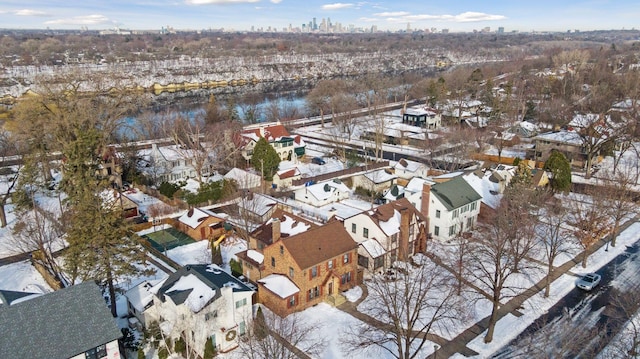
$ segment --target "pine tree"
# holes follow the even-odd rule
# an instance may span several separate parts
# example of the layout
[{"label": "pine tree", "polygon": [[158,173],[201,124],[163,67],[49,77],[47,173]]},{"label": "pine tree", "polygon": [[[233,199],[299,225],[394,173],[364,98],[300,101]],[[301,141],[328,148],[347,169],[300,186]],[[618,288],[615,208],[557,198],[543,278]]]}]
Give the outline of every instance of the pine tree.
[{"label": "pine tree", "polygon": [[280,162],[280,157],[272,146],[264,138],[260,138],[254,147],[253,154],[251,158],[251,163],[254,168],[262,172],[264,179],[270,181],[277,170]]},{"label": "pine tree", "polygon": [[554,192],[566,192],[570,190],[571,184],[571,166],[565,155],[557,151],[552,151],[551,155],[544,164],[544,169],[551,172],[550,185]]},{"label": "pine tree", "polygon": [[[130,224],[123,217],[119,199],[106,190],[107,184],[100,181],[96,174],[100,162],[99,151],[103,143],[102,133],[96,128],[85,125],[81,122],[70,122],[66,128],[68,141],[64,144],[62,153],[64,157],[62,189],[67,195],[67,241],[69,245],[65,259],[65,268],[71,276],[72,280],[94,280],[104,287],[108,288],[112,314],[116,317],[116,293],[115,282],[123,278],[141,274],[141,269],[147,266],[145,253],[136,240]],[[142,274],[151,274],[152,270],[144,269]]]}]

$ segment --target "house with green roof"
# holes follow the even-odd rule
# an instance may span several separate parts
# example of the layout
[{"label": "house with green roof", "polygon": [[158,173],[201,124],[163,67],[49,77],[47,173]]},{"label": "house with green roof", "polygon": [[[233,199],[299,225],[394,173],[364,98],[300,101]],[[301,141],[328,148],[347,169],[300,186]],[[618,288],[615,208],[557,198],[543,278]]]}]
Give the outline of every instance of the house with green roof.
[{"label": "house with green roof", "polygon": [[428,214],[429,222],[429,233],[436,239],[445,241],[450,239],[461,233],[471,231],[477,222],[477,218],[480,210],[480,204],[482,197],[461,175],[444,182],[434,184],[433,186],[425,185],[428,190],[423,194],[422,203],[422,212]]},{"label": "house with green roof", "polygon": [[122,334],[105,302],[100,289],[94,282],[86,282],[50,293],[35,296],[32,292],[24,295],[3,291],[3,301],[0,305],[0,323],[2,323],[2,332],[0,336],[0,358],[24,358],[37,359],[64,358],[80,359],[120,358],[118,340]]}]

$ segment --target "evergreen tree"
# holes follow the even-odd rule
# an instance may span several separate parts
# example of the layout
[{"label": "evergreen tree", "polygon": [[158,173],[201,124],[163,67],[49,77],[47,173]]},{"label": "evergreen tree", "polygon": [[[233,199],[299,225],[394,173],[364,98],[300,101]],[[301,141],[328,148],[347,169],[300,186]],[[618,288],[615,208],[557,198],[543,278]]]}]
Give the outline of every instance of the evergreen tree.
[{"label": "evergreen tree", "polygon": [[552,151],[551,155],[544,164],[544,169],[551,172],[550,185],[554,192],[565,192],[570,190],[571,184],[571,166],[565,155],[558,151]]},{"label": "evergreen tree", "polygon": [[[62,189],[67,195],[66,201],[67,209],[67,241],[69,245],[65,258],[65,268],[71,276],[73,282],[77,279],[84,281],[93,279],[108,290],[112,314],[116,317],[116,293],[115,282],[127,277],[141,274],[141,268],[147,267],[145,252],[136,240],[130,223],[123,218],[121,204],[117,196],[107,190],[109,184],[100,180],[96,175],[100,162],[100,150],[104,144],[103,133],[88,121],[83,121],[81,116],[76,122],[73,117],[58,129],[65,132],[60,138],[64,136],[65,140],[62,144],[62,153],[64,157]],[[151,274],[153,270],[143,269],[142,274]]]},{"label": "evergreen tree", "polygon": [[532,175],[531,170],[525,162],[519,161],[514,175],[510,182],[510,186],[515,186],[519,185],[530,186],[532,181]]},{"label": "evergreen tree", "polygon": [[254,168],[262,172],[264,179],[270,181],[277,170],[280,162],[280,158],[274,148],[264,138],[260,138],[254,147],[253,154],[251,158],[251,163]]},{"label": "evergreen tree", "polygon": [[204,355],[203,358],[206,359],[212,359],[215,355],[216,351],[214,347],[213,342],[211,337],[209,337],[205,343]]}]

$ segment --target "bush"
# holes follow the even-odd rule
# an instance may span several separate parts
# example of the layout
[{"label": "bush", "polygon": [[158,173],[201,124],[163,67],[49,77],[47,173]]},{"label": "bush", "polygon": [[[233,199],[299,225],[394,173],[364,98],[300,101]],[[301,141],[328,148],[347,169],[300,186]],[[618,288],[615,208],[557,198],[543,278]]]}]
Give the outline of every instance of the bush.
[{"label": "bush", "polygon": [[146,359],[146,356],[143,349],[141,347],[139,350],[138,348],[137,355],[137,359]]},{"label": "bush", "polygon": [[232,258],[229,263],[232,273],[233,274],[236,276],[242,275],[242,266],[240,262],[235,260]]},{"label": "bush", "polygon": [[180,354],[184,357],[186,357],[186,344],[183,338],[181,337],[175,341],[174,348],[175,352]]},{"label": "bush", "polygon": [[206,359],[211,359],[215,356],[216,352],[215,348],[213,344],[212,339],[213,338],[209,337],[206,342],[205,345],[204,354],[203,358]]},{"label": "bush", "polygon": [[158,189],[160,193],[168,198],[173,198],[174,194],[182,187],[180,185],[168,182],[162,182],[160,185],[159,189]]},{"label": "bush", "polygon": [[167,348],[163,347],[161,347],[158,351],[158,358],[161,359],[167,359],[169,352]]}]

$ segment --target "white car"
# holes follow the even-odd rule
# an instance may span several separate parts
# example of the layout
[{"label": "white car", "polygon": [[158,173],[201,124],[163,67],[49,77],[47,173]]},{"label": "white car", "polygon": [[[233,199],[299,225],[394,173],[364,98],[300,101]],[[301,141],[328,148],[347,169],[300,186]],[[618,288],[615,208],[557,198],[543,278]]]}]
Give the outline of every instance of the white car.
[{"label": "white car", "polygon": [[581,278],[576,281],[576,286],[581,289],[588,291],[592,290],[594,288],[599,284],[601,280],[601,276],[598,274],[594,273],[590,273],[585,275]]}]

